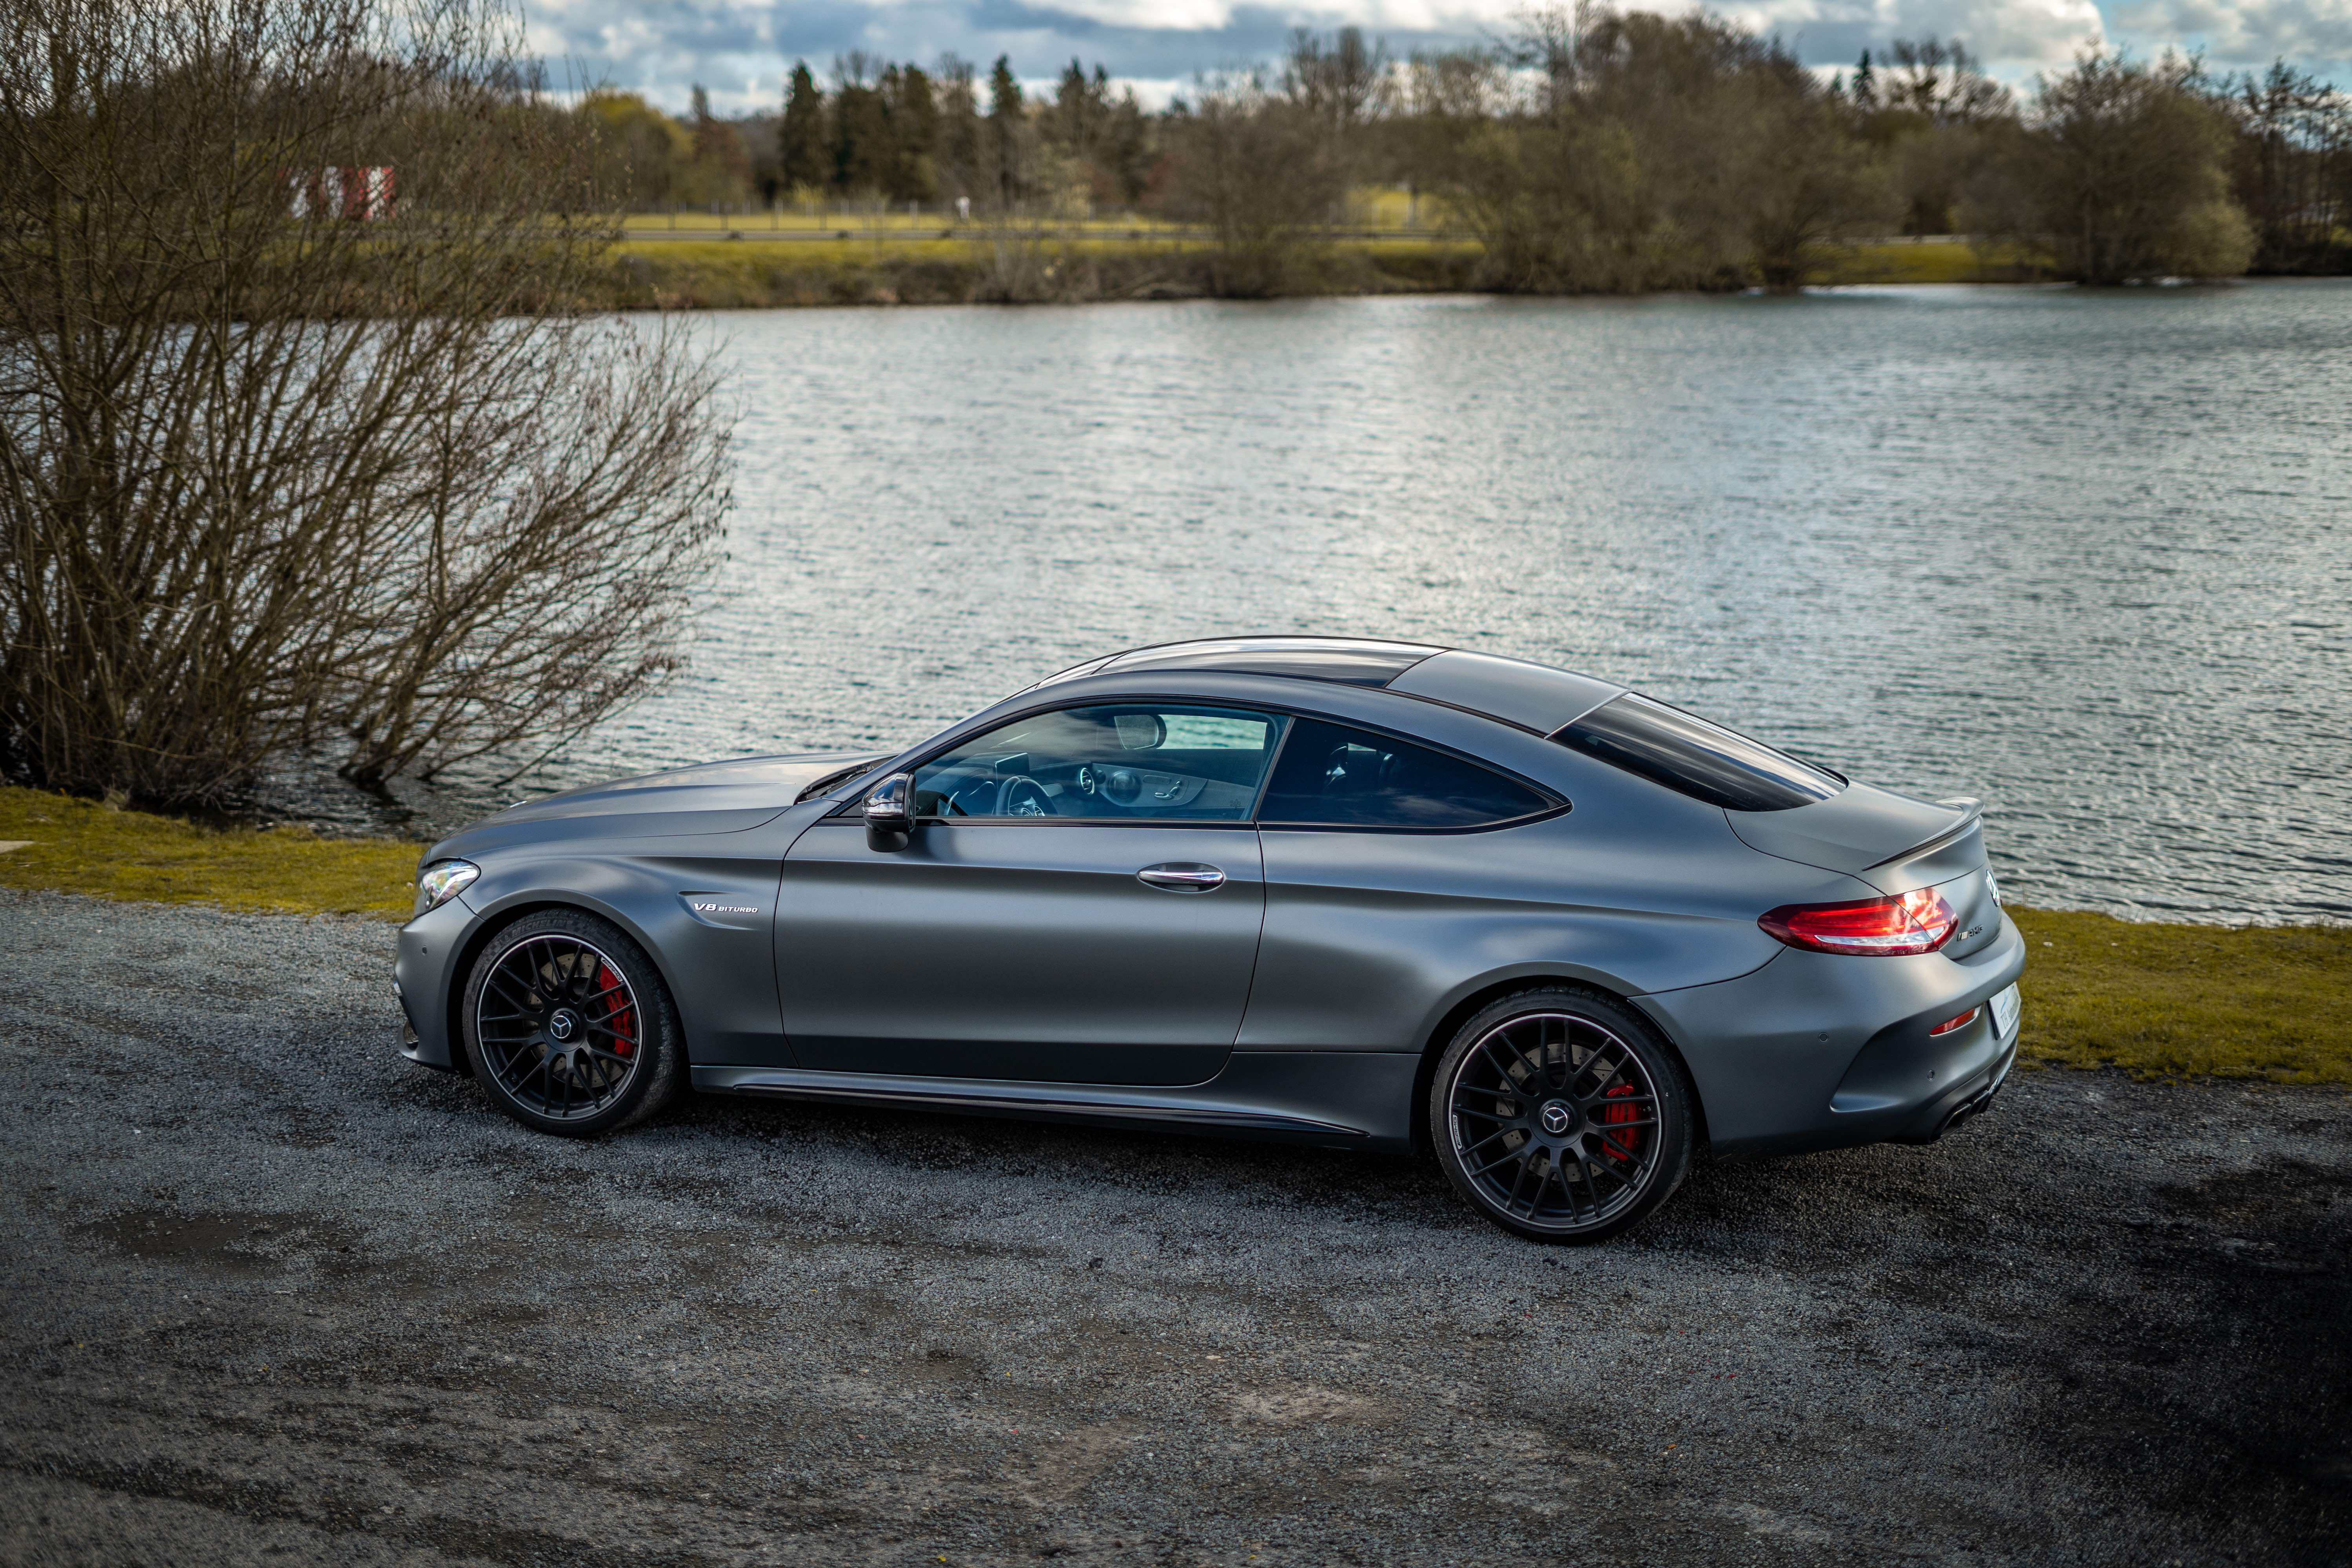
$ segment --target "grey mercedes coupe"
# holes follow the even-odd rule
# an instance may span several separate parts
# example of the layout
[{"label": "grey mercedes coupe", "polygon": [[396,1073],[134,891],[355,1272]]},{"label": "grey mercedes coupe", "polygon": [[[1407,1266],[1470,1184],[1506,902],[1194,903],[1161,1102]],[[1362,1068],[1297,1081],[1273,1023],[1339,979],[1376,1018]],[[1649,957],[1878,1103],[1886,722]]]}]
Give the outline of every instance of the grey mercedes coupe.
[{"label": "grey mercedes coupe", "polygon": [[1427,1148],[1475,1209],[1538,1240],[1596,1240],[1634,1225],[1674,1193],[1701,1144],[1721,1158],[1935,1137],[1988,1104],[2014,1059],[2024,943],[2000,909],[1974,801],[1921,801],[1857,782],[1604,680],[1478,652],[1362,639],[1273,637],[1179,643],[1101,658],[1037,683],[898,755],[759,757],[678,769],[518,804],[430,849],[395,964],[410,1059],[472,1075],[509,1116],[550,1133],[597,1135],[650,1116],[679,1089],[1197,1131],[1383,1152]]}]

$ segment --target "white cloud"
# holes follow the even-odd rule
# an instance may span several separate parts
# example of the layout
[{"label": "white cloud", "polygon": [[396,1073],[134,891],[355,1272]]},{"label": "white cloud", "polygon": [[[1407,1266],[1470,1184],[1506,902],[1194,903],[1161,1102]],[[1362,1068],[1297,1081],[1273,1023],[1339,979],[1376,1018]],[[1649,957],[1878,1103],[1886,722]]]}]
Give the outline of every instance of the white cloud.
[{"label": "white cloud", "polygon": [[1212,32],[1226,28],[1234,18],[1234,6],[1224,0],[1056,0],[1053,11],[1111,27],[1187,32]]},{"label": "white cloud", "polygon": [[[852,49],[928,63],[948,49],[982,63],[1005,53],[1023,77],[1051,75],[1075,56],[1135,84],[1143,101],[1159,105],[1198,73],[1275,55],[1291,26],[1357,26],[1385,38],[1395,54],[1471,42],[1513,30],[1529,0],[529,0],[530,43],[561,76],[568,66],[682,110],[692,83],[704,82],[721,110],[773,106],[792,59],[803,57],[822,72],[837,54]],[[2254,64],[2278,54],[2321,68],[2352,60],[2352,0],[2109,0],[2105,17],[2095,0],[1716,0],[1727,16],[1784,39],[1810,66],[1848,68],[1864,47],[1880,51],[1895,37],[1958,37],[2000,79],[2021,85],[2037,72],[2065,65],[2081,47],[2116,39],[2149,55],[2170,44],[2205,47],[2216,64]],[[1636,8],[1679,15],[1690,0],[1619,0]]]},{"label": "white cloud", "polygon": [[1750,0],[1727,7],[1727,13],[1762,31],[1780,33],[1809,58],[1857,58],[1862,47],[1882,48],[1895,37],[1960,39],[2000,76],[2067,62],[2081,47],[2105,39],[2103,18],[2093,0]]},{"label": "white cloud", "polygon": [[2182,41],[2205,47],[2210,59],[2225,64],[2261,64],[2281,55],[2302,63],[2352,61],[2352,0],[2137,0],[2118,9],[2117,29],[2152,45]]}]

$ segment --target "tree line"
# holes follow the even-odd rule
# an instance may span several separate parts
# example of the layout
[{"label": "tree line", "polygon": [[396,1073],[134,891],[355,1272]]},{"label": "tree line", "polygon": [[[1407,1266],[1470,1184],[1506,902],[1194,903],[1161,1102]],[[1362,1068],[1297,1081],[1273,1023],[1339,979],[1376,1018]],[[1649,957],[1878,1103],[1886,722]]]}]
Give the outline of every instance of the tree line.
[{"label": "tree line", "polygon": [[1990,78],[1960,40],[1898,39],[1825,82],[1777,40],[1704,11],[1672,17],[1587,5],[1533,14],[1516,35],[1489,47],[1394,58],[1355,29],[1297,34],[1278,63],[1206,77],[1163,112],[1150,112],[1074,59],[1050,96],[1025,94],[1003,58],[984,74],[950,56],[931,68],[845,56],[824,82],[802,61],[775,112],[718,121],[698,94],[693,114],[674,121],[625,94],[593,94],[583,110],[613,129],[606,146],[638,205],[897,205],[995,215],[1150,214],[1206,224],[1235,292],[1277,290],[1312,269],[1318,246],[1367,186],[1405,187],[1424,216],[1482,242],[1487,287],[1567,292],[1790,284],[1856,237],[1966,235],[2062,277],[2102,283],[2152,277],[2342,271],[2352,267],[2352,98],[2283,60],[2263,73],[2212,74],[2194,59],[2091,50],[2021,97]]},{"label": "tree line", "polygon": [[673,121],[632,94],[601,90],[586,96],[581,109],[602,131],[608,182],[637,207],[709,206],[730,210],[782,205],[948,206],[960,201],[999,211],[1038,209],[1063,215],[1139,210],[1150,204],[1157,149],[1156,124],[1129,89],[1114,92],[1105,69],[1070,62],[1049,98],[1026,93],[1003,56],[985,73],[951,54],[928,69],[854,52],[836,60],[824,86],[803,60],[794,64],[779,110],[730,120],[714,118],[698,86],[688,115]]},{"label": "tree line", "polygon": [[[505,0],[257,0],[228,6],[0,1],[0,776],[167,805],[223,804],[291,756],[322,761],[364,786],[460,765],[517,769],[675,675],[693,592],[717,566],[729,480],[727,412],[707,350],[667,321],[590,314],[633,203],[804,199],[970,206],[991,298],[1050,298],[1063,219],[1105,211],[1160,212],[1199,226],[1181,256],[1224,295],[1312,288],[1366,189],[1405,186],[1431,226],[1471,235],[1479,287],[1550,292],[1787,283],[1855,235],[1961,231],[2042,258],[2055,274],[2104,283],[2163,275],[2344,269],[2352,216],[2352,121],[2344,95],[2283,63],[2256,77],[2210,77],[2191,61],[2090,53],[2019,101],[1950,41],[1899,42],[1825,84],[1774,41],[1708,15],[1547,14],[1496,47],[1396,59],[1355,31],[1297,35],[1278,62],[1212,77],[1157,114],[1074,61],[1049,95],[1026,94],[1009,68],[843,59],[822,87],[804,67],[769,117],[667,116],[624,94],[546,92]],[[297,197],[314,171],[394,167],[399,195],[381,211]]]}]

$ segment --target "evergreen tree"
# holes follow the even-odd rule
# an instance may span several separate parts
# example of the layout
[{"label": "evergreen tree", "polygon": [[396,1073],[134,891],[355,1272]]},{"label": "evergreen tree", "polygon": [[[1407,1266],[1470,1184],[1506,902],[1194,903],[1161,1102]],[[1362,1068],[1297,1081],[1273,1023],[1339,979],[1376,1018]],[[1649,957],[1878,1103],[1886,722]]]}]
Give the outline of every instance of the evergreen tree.
[{"label": "evergreen tree", "polygon": [[1862,51],[1850,88],[1853,100],[1856,107],[1866,112],[1878,106],[1871,51],[1866,48]]},{"label": "evergreen tree", "polygon": [[832,184],[832,161],[827,144],[823,95],[804,60],[794,62],[779,132],[780,178],[786,190],[803,186],[822,191]]},{"label": "evergreen tree", "polygon": [[1145,192],[1154,155],[1150,121],[1130,88],[1111,109],[1103,152],[1099,160],[1112,177],[1123,204],[1130,209],[1139,203]]},{"label": "evergreen tree", "polygon": [[687,180],[686,199],[698,205],[734,205],[750,194],[751,164],[734,123],[718,119],[710,110],[707,90],[698,82],[691,89],[691,164]]},{"label": "evergreen tree", "polygon": [[1093,158],[1108,110],[1107,75],[1099,65],[1091,84],[1079,60],[1074,58],[1059,79],[1051,121],[1053,137],[1070,156]]},{"label": "evergreen tree", "polygon": [[941,193],[949,198],[982,196],[990,183],[982,174],[984,165],[982,121],[978,110],[972,65],[950,54],[941,57],[937,68],[939,122],[936,165]]},{"label": "evergreen tree", "polygon": [[1020,85],[1010,69],[1008,56],[1001,55],[992,69],[990,83],[991,103],[988,118],[992,154],[991,173],[996,199],[1007,207],[1020,200],[1026,191],[1024,138],[1026,111]]},{"label": "evergreen tree", "polygon": [[860,50],[836,60],[832,121],[835,189],[844,194],[883,194],[887,190],[893,158],[889,122],[883,94],[867,80],[874,62]]},{"label": "evergreen tree", "polygon": [[939,105],[929,76],[916,65],[886,68],[881,82],[893,148],[887,194],[896,201],[929,202],[938,195],[937,158],[940,133]]}]

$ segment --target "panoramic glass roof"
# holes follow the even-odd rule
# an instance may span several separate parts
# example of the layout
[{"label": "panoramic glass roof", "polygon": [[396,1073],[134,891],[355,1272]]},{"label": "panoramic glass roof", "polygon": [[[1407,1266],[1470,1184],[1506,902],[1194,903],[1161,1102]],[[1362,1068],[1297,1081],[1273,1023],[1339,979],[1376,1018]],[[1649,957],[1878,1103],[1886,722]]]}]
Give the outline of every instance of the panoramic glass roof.
[{"label": "panoramic glass roof", "polygon": [[1333,637],[1271,636],[1187,641],[1133,650],[1087,662],[1037,683],[1042,686],[1100,673],[1178,669],[1286,677],[1379,688],[1467,710],[1547,735],[1622,692],[1623,689],[1592,678],[1516,659],[1416,643]]}]

